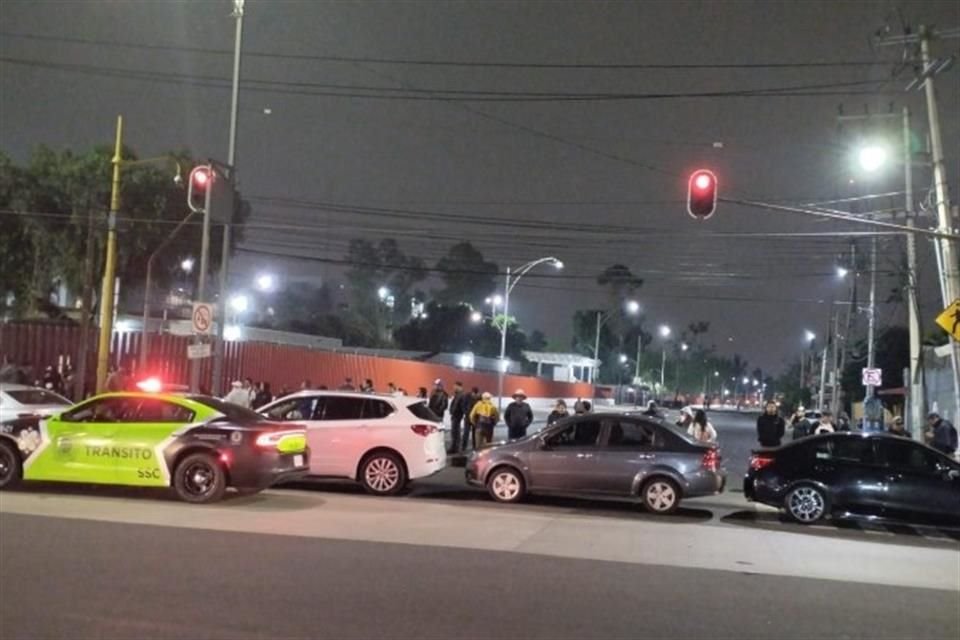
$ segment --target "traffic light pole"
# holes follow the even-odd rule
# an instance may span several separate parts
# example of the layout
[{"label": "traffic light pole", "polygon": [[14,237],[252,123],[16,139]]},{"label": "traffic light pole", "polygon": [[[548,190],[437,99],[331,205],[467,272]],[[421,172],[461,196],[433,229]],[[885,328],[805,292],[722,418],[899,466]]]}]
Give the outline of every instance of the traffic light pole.
[{"label": "traffic light pole", "polygon": [[[212,163],[207,163],[207,170],[208,179],[204,195],[204,202],[199,278],[197,290],[197,302],[206,302],[206,285],[208,269],[210,237],[210,219],[211,197],[216,177]],[[193,393],[197,393],[199,389],[201,359],[191,359],[190,388]],[[221,307],[218,315],[222,317],[218,321],[222,324],[225,309]],[[203,339],[199,336],[195,336],[193,344],[201,344]]]}]

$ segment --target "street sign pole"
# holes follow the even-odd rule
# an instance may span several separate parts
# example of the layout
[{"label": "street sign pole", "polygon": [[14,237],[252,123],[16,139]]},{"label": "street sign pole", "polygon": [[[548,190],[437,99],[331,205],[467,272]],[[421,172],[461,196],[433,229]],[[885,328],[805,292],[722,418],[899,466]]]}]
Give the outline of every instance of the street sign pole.
[{"label": "street sign pole", "polygon": [[[208,269],[210,237],[210,219],[211,197],[216,177],[212,163],[208,163],[209,183],[206,188],[205,193],[202,230],[201,252],[197,300],[201,302],[206,302],[206,284]],[[198,393],[200,384],[200,361],[196,359],[191,361],[190,386],[191,392]],[[198,334],[194,339],[194,344],[201,344],[203,340]]]}]

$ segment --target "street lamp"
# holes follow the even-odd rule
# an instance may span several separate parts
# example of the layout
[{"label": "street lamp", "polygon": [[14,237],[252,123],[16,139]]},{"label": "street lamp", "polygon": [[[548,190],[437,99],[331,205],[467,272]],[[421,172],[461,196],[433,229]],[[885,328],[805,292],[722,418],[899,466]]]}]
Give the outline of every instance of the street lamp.
[{"label": "street lamp", "polygon": [[838,278],[843,279],[848,275],[849,271],[848,269],[842,266],[836,266],[836,274]]},{"label": "street lamp", "polygon": [[873,172],[879,169],[886,163],[888,152],[886,147],[878,144],[870,144],[861,148],[858,152],[857,156],[860,167],[867,172]]},{"label": "street lamp", "polygon": [[665,325],[661,325],[659,329],[660,335],[665,338],[669,337],[671,333],[671,330],[669,326]]},{"label": "street lamp", "polygon": [[195,261],[191,256],[182,260],[180,264],[181,270],[188,274],[191,273],[194,267]]},{"label": "street lamp", "polygon": [[[501,365],[498,377],[498,405],[502,410],[504,372],[504,366],[509,366],[506,357],[506,341],[509,322],[509,304],[510,294],[521,278],[538,265],[549,263],[559,270],[563,268],[563,262],[554,256],[550,256],[531,261],[514,270],[507,266],[505,277],[505,285],[503,297],[503,321],[501,327],[501,342],[500,357]],[[494,305],[498,304],[499,295],[495,295],[493,299]]]},{"label": "street lamp", "polygon": [[378,288],[377,294],[380,300],[385,300],[390,294],[389,288],[382,286]]},{"label": "street lamp", "polygon": [[[602,326],[621,310],[617,309],[611,309],[606,311],[598,310],[597,315],[594,354],[594,360],[599,362],[599,353],[600,337]],[[627,300],[623,306],[623,312],[632,315],[636,315],[640,310],[640,304],[635,300]],[[594,380],[596,380],[598,371],[596,365],[594,368]],[[639,346],[638,348],[638,368],[639,366]]]},{"label": "street lamp", "polygon": [[249,307],[249,298],[244,294],[237,294],[230,298],[229,304],[234,311],[237,314],[246,312]]},{"label": "street lamp", "polygon": [[275,279],[273,275],[269,274],[259,274],[256,279],[256,287],[261,291],[267,292],[272,291],[275,285]]},{"label": "street lamp", "polygon": [[483,314],[479,311],[473,311],[470,315],[470,321],[475,324],[481,323],[483,319]]},{"label": "street lamp", "polygon": [[620,354],[619,356],[619,360],[621,364],[625,364],[628,360],[628,356],[624,354]]}]

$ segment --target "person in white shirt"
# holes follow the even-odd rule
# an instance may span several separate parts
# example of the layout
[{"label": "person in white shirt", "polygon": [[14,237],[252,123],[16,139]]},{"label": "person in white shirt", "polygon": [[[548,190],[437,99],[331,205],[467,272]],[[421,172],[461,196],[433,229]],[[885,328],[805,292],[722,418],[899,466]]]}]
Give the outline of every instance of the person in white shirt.
[{"label": "person in white shirt", "polygon": [[706,443],[716,443],[717,439],[717,433],[714,427],[708,420],[704,410],[700,409],[695,412],[694,419],[687,430],[688,434],[694,438],[699,442]]},{"label": "person in white shirt", "polygon": [[249,390],[244,388],[242,382],[238,381],[234,381],[230,392],[224,397],[224,401],[230,403],[243,407],[248,408],[250,407],[250,394]]},{"label": "person in white shirt", "polygon": [[827,433],[832,433],[836,431],[835,427],[833,424],[833,413],[827,410],[822,411],[820,419],[813,432],[815,435]]}]

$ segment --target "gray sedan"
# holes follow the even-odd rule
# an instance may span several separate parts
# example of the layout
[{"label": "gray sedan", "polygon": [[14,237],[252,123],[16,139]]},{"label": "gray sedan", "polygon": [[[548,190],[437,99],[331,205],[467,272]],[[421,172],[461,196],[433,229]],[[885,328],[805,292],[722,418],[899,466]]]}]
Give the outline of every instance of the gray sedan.
[{"label": "gray sedan", "polygon": [[674,512],[683,498],[716,494],[723,490],[727,476],[720,466],[720,455],[716,446],[698,443],[685,434],[659,420],[633,414],[610,413],[575,416],[556,423],[538,433],[519,440],[475,452],[466,465],[466,479],[470,485],[486,487],[492,499],[502,502],[518,502],[528,493],[557,494],[604,498],[621,498],[641,501],[650,512],[665,514]]}]

